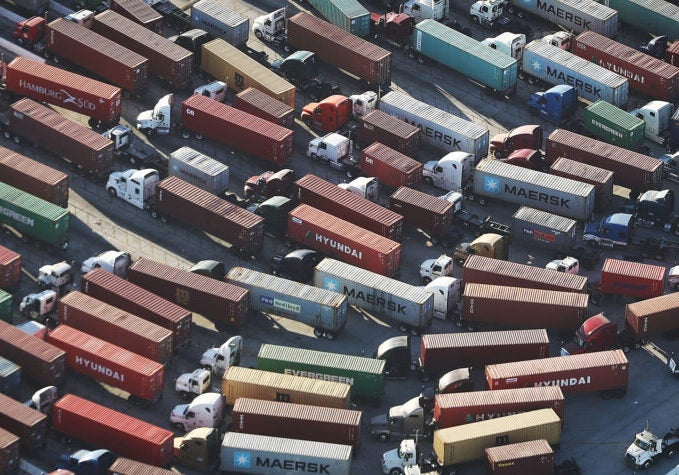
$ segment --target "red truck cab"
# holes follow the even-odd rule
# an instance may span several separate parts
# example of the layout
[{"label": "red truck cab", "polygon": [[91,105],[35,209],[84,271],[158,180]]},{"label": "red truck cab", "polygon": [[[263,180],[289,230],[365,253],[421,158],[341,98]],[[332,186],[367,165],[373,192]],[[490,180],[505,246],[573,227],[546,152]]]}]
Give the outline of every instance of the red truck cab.
[{"label": "red truck cab", "polygon": [[617,348],[618,336],[618,329],[617,324],[610,321],[602,312],[598,314],[590,317],[577,329],[573,340],[564,345],[560,352],[562,356],[593,352],[613,349]]},{"label": "red truck cab", "polygon": [[46,28],[46,21],[45,17],[35,16],[19,22],[12,33],[12,36],[18,44],[22,45],[23,44],[32,45],[38,43],[43,40]]},{"label": "red truck cab", "polygon": [[522,148],[512,152],[505,158],[499,159],[504,162],[521,167],[539,171],[543,171],[546,166],[543,159],[542,152],[539,150]]},{"label": "red truck cab", "polygon": [[302,121],[308,126],[323,133],[328,133],[337,131],[347,123],[351,117],[352,109],[352,102],[348,97],[341,95],[332,95],[319,102],[310,103],[304,106],[301,116]]},{"label": "red truck cab", "polygon": [[401,46],[410,40],[414,31],[415,19],[411,16],[405,13],[400,13],[392,12],[383,14],[374,12],[371,12],[371,20],[370,27],[371,35],[376,38],[382,36],[390,43],[396,46]]},{"label": "red truck cab", "polygon": [[511,130],[507,133],[498,134],[493,137],[490,142],[489,150],[496,158],[500,159],[506,157],[512,152],[519,149],[529,149],[538,150],[542,148],[543,136],[541,125],[524,125]]},{"label": "red truck cab", "polygon": [[257,176],[252,176],[245,182],[244,189],[244,197],[249,198],[255,196],[261,196],[267,198],[275,196],[289,196],[292,191],[292,185],[294,181],[294,171],[290,169],[282,169],[276,172],[267,171]]}]

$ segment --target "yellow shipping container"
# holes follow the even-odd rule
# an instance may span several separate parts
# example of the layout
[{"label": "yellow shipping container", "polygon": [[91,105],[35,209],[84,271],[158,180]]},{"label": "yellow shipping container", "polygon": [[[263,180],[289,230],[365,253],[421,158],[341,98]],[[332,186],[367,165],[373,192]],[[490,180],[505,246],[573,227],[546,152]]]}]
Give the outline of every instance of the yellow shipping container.
[{"label": "yellow shipping container", "polygon": [[237,94],[249,87],[253,87],[286,104],[294,109],[296,90],[293,85],[269,69],[248,56],[237,48],[221,39],[216,39],[202,45],[201,58],[201,68],[216,79],[226,82],[229,88]]},{"label": "yellow shipping container", "polygon": [[485,459],[485,448],[540,439],[545,439],[552,446],[559,445],[561,438],[562,422],[552,408],[532,411],[438,430],[434,432],[433,448],[440,463],[444,466]]},{"label": "yellow shipping container", "polygon": [[230,366],[222,377],[222,393],[225,397],[228,404],[233,405],[236,399],[240,397],[287,402],[337,408],[350,408],[350,391],[351,387],[349,384],[277,373],[242,367]]}]

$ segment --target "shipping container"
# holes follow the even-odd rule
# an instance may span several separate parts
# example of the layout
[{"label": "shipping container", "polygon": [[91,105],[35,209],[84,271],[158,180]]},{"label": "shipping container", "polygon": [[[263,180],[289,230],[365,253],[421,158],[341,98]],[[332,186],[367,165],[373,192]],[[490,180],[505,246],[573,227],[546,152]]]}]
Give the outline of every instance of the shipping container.
[{"label": "shipping container", "polygon": [[176,219],[197,229],[213,235],[231,245],[231,250],[237,253],[248,254],[257,254],[263,246],[264,226],[264,219],[240,207],[214,195],[175,176],[170,176],[157,184],[154,203],[156,211],[161,215]]},{"label": "shipping container", "polygon": [[355,139],[359,144],[368,145],[374,142],[379,142],[410,157],[418,157],[421,136],[421,132],[418,127],[380,110],[374,110],[359,118]]},{"label": "shipping container", "polygon": [[220,38],[235,46],[240,46],[245,45],[248,39],[250,28],[249,23],[249,19],[245,17],[228,7],[227,3],[217,0],[201,0],[191,5],[190,17],[192,26],[206,31],[216,38]]},{"label": "shipping container", "polygon": [[2,320],[9,323],[13,323],[13,296],[5,291],[0,289],[0,320]]},{"label": "shipping container", "polygon": [[128,279],[133,283],[187,309],[200,314],[218,323],[226,323],[230,325],[237,326],[245,322],[248,310],[248,291],[240,287],[208,277],[170,266],[148,259],[140,258],[128,269]]},{"label": "shipping container", "polygon": [[173,445],[174,433],[170,431],[117,411],[71,394],[66,394],[54,404],[52,412],[52,422],[54,429],[58,432],[85,442],[89,445],[107,449],[120,456],[132,458],[141,462],[164,467],[170,465],[173,455]]},{"label": "shipping container", "polygon": [[20,438],[21,449],[26,452],[35,454],[38,451],[44,449],[47,442],[48,418],[45,414],[22,403],[4,394],[0,394],[0,427],[16,435]]},{"label": "shipping container", "polygon": [[548,442],[544,439],[534,440],[487,448],[485,450],[488,471],[490,474],[517,475],[521,475],[529,473],[532,475],[554,475],[554,452]]},{"label": "shipping container", "polygon": [[512,238],[518,241],[522,241],[561,253],[566,253],[575,246],[577,221],[554,214],[528,207],[523,205],[512,217]]},{"label": "shipping container", "polygon": [[233,107],[281,126],[288,129],[293,129],[295,116],[294,108],[283,102],[263,92],[259,89],[254,87],[248,87],[234,96]]},{"label": "shipping container", "polygon": [[216,39],[202,45],[200,60],[201,64],[201,69],[216,79],[226,82],[230,90],[238,93],[248,88],[253,87],[275,99],[282,102],[292,108],[295,108],[296,87],[289,82],[268,68],[262,65],[234,46],[221,39]]},{"label": "shipping container", "polygon": [[90,128],[69,119],[50,108],[32,100],[24,98],[10,105],[9,129],[24,140],[35,144],[99,179],[107,178],[109,173],[113,171],[114,155],[114,147],[113,142]]},{"label": "shipping container", "polygon": [[278,166],[284,166],[292,159],[294,135],[293,131],[277,125],[261,118],[198,94],[194,94],[182,103],[182,127],[186,130],[210,139],[216,140],[245,154],[249,154]]},{"label": "shipping container", "polygon": [[14,288],[20,284],[22,273],[21,269],[22,265],[22,256],[10,249],[0,245],[0,288],[8,290]]},{"label": "shipping container", "polygon": [[676,41],[669,44],[665,52],[664,61],[672,65],[679,67],[679,42]]},{"label": "shipping container", "polygon": [[627,24],[643,32],[649,33],[654,36],[662,35],[666,35],[671,42],[679,39],[679,8],[673,3],[661,0],[596,0],[618,11],[619,21]]},{"label": "shipping container", "polygon": [[123,457],[118,457],[115,461],[109,468],[107,473],[110,475],[181,475],[181,473],[176,470],[166,469],[147,464]]},{"label": "shipping container", "polygon": [[241,433],[235,432],[227,432],[222,441],[220,471],[228,473],[243,473],[275,475],[287,475],[291,473],[316,472],[331,475],[351,475],[352,450],[351,446],[336,444]]},{"label": "shipping container", "polygon": [[232,417],[233,423],[231,430],[237,432],[278,437],[295,438],[305,440],[346,445],[352,446],[354,450],[358,450],[360,444],[361,422],[361,411],[263,400],[247,398],[238,398],[235,403],[232,410]]},{"label": "shipping container", "polygon": [[13,475],[18,472],[20,460],[20,439],[14,434],[4,429],[0,428],[0,475]]},{"label": "shipping container", "polygon": [[346,295],[348,304],[359,307],[374,315],[386,317],[395,321],[401,330],[411,329],[418,332],[430,325],[433,314],[433,295],[425,289],[394,279],[330,258],[324,258],[314,269],[314,285],[328,290]]},{"label": "shipping container", "polygon": [[473,176],[474,193],[491,199],[497,199],[521,205],[526,205],[562,216],[584,221],[588,220],[593,213],[595,196],[593,185],[561,177],[496,160],[484,159],[476,167]]},{"label": "shipping container", "polygon": [[47,341],[66,352],[67,358],[67,367],[76,372],[91,377],[96,380],[120,389],[129,393],[131,402],[139,401],[144,404],[153,403],[162,397],[164,378],[164,366],[157,362],[64,324],[61,324],[47,334]]},{"label": "shipping container", "polygon": [[299,203],[303,203],[372,232],[395,241],[400,241],[402,237],[404,219],[402,215],[350,191],[339,188],[338,186],[312,174],[308,174],[293,183],[293,198]]},{"label": "shipping container", "polygon": [[168,158],[168,175],[180,178],[186,182],[216,195],[222,195],[229,187],[229,167],[226,165],[210,157],[189,147],[184,146],[171,153]]},{"label": "shipping container", "polygon": [[350,385],[352,396],[364,398],[379,399],[384,391],[384,375],[385,360],[299,348],[268,344],[262,344],[257,355],[257,368],[261,370],[316,379],[346,383]]},{"label": "shipping container", "polygon": [[444,235],[453,224],[455,211],[455,207],[451,202],[408,187],[402,186],[390,196],[389,208],[402,215],[406,224],[413,227],[423,230],[431,235],[435,242],[439,236]]},{"label": "shipping container", "polygon": [[3,357],[0,357],[0,393],[1,393],[13,398],[19,398],[21,386],[21,367],[9,360]]},{"label": "shipping container", "polygon": [[384,237],[310,206],[303,204],[291,211],[288,216],[288,238],[302,246],[316,250],[331,257],[341,259],[349,263],[382,275],[391,276],[398,275],[399,271],[401,252],[401,244]]},{"label": "shipping container", "polygon": [[604,263],[601,271],[600,286],[600,291],[604,294],[620,295],[640,299],[647,299],[663,295],[666,277],[666,267],[624,260],[607,258]]},{"label": "shipping container", "polygon": [[595,211],[601,211],[607,207],[612,200],[614,175],[612,171],[589,164],[579,162],[568,158],[561,157],[553,161],[549,169],[550,174],[567,178],[591,184],[595,187]]},{"label": "shipping container", "polygon": [[358,0],[309,0],[310,5],[314,7],[320,14],[320,16],[333,25],[341,29],[351,33],[359,37],[367,37],[370,32],[370,12],[359,3]]},{"label": "shipping container", "polygon": [[164,20],[162,15],[148,4],[142,0],[111,0],[109,3],[109,8],[123,16],[161,35],[163,34],[163,26]]},{"label": "shipping container", "polygon": [[34,320],[27,320],[22,323],[14,325],[14,327],[29,335],[37,337],[39,340],[46,341],[47,328],[45,325],[38,322]]},{"label": "shipping container", "polygon": [[337,380],[324,380],[278,373],[243,367],[229,366],[222,378],[221,392],[225,397],[228,405],[232,405],[240,398],[251,398],[335,408],[348,409],[350,405],[351,385]]},{"label": "shipping container", "polygon": [[0,321],[0,355],[21,366],[23,375],[33,383],[41,387],[52,385],[60,385],[65,381],[66,353],[53,345],[26,333],[8,323]]},{"label": "shipping container", "polygon": [[603,100],[624,109],[628,103],[629,81],[621,75],[604,68],[595,63],[562,49],[541,40],[534,40],[526,45],[522,59],[521,67],[524,74],[531,76],[552,85],[568,84],[575,87],[579,98],[592,102],[599,100]]},{"label": "shipping container", "polygon": [[308,324],[314,328],[314,333],[317,337],[325,336],[330,339],[334,339],[337,333],[343,330],[347,319],[347,299],[343,294],[304,284],[242,267],[232,267],[225,277],[226,281],[243,288],[248,289],[250,297],[250,310],[277,315]]},{"label": "shipping container", "polygon": [[610,391],[620,394],[624,394],[627,388],[629,375],[629,363],[622,350],[609,350],[589,353],[487,365],[485,371],[488,387],[492,390],[530,387],[551,386],[559,386],[564,393],[580,391]]},{"label": "shipping container", "polygon": [[140,54],[109,39],[77,23],[61,18],[48,23],[45,36],[47,50],[54,55],[79,66],[120,87],[133,95],[138,96],[148,88],[149,60]]},{"label": "shipping container", "polygon": [[428,144],[437,149],[447,152],[462,151],[473,155],[477,162],[488,155],[489,139],[489,130],[485,127],[418,100],[400,91],[391,91],[380,98],[379,110],[383,111],[420,128],[422,132],[421,142]]},{"label": "shipping container", "polygon": [[643,145],[645,137],[645,124],[644,120],[605,101],[599,100],[586,107],[583,112],[583,129],[586,134],[590,136],[596,137],[606,142],[625,148],[636,150],[640,149]]},{"label": "shipping container", "polygon": [[65,208],[68,206],[69,183],[68,175],[62,172],[7,148],[0,147],[0,174],[2,182],[47,201]]},{"label": "shipping container", "polygon": [[553,23],[563,26],[568,31],[579,33],[585,30],[592,30],[604,36],[613,37],[617,36],[618,20],[618,14],[613,6],[607,3],[599,4],[592,0],[546,0],[530,1],[510,0],[510,4],[507,8],[512,11],[517,7]]},{"label": "shipping container", "polygon": [[477,40],[442,23],[432,19],[426,19],[415,25],[412,37],[412,48],[420,54],[440,64],[444,65],[495,93],[503,95],[512,95],[516,89],[519,64],[517,60],[511,56],[491,48],[485,47]]},{"label": "shipping container", "polygon": [[397,188],[401,186],[416,187],[422,182],[423,176],[423,164],[400,152],[379,142],[375,142],[361,151],[359,167],[362,173],[368,176],[376,177],[381,185],[385,185],[393,188]]},{"label": "shipping container", "polygon": [[190,86],[192,82],[193,64],[193,53],[183,48],[177,44],[112,10],[105,10],[94,17],[92,30],[101,35],[115,42],[140,54],[149,59],[148,73],[155,76],[175,89],[180,89]]},{"label": "shipping container", "polygon": [[323,61],[336,67],[365,82],[368,87],[375,88],[380,86],[389,87],[391,83],[392,53],[382,48],[315,16],[308,12],[301,12],[287,19],[287,43],[297,50],[305,50],[313,52]]},{"label": "shipping container", "polygon": [[644,339],[650,334],[679,329],[679,322],[677,318],[679,310],[679,293],[675,292],[653,298],[646,299],[638,302],[627,304],[625,310],[625,318],[628,325],[634,332],[638,339]]}]

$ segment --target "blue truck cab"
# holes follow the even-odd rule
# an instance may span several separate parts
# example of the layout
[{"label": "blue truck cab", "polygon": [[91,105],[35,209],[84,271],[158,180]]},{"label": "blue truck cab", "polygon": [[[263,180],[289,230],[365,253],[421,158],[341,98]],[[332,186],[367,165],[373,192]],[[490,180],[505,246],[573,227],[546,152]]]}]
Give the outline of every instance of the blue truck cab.
[{"label": "blue truck cab", "polygon": [[548,121],[557,125],[562,125],[574,116],[577,109],[578,98],[577,91],[574,87],[567,85],[557,85],[543,92],[536,92],[531,95],[527,105],[540,117]]},{"label": "blue truck cab", "polygon": [[616,213],[611,215],[603,217],[600,221],[596,222],[588,223],[583,236],[583,240],[589,244],[601,247],[627,246],[631,241],[632,236],[634,229],[634,215],[626,213]]}]

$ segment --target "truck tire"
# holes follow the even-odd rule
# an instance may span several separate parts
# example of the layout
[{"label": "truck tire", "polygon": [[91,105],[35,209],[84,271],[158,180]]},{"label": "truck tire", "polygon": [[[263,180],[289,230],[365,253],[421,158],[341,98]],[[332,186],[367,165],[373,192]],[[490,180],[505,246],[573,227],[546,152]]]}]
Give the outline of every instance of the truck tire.
[{"label": "truck tire", "polygon": [[476,24],[478,25],[480,22],[479,17],[475,15],[473,16],[472,17],[472,21]]},{"label": "truck tire", "polygon": [[389,435],[385,433],[381,433],[378,438],[380,442],[385,442],[389,441]]},{"label": "truck tire", "polygon": [[408,331],[409,330],[407,325],[402,323],[399,326],[399,331],[401,331],[403,333],[407,333]]},{"label": "truck tire", "polygon": [[116,196],[117,198],[117,193],[115,189],[116,188],[110,187],[109,186],[108,190],[107,190],[110,196],[115,198]]},{"label": "truck tire", "polygon": [[176,424],[173,424],[176,430],[181,432],[185,432],[185,428],[184,428],[183,424],[179,423],[174,423]]},{"label": "truck tire", "polygon": [[324,335],[327,340],[331,341],[335,339],[336,337],[336,335],[332,332],[325,332],[325,334]]},{"label": "truck tire", "polygon": [[318,328],[314,328],[313,332],[314,334],[317,338],[321,338],[323,336],[323,332],[322,330]]},{"label": "truck tire", "polygon": [[310,156],[311,160],[314,161],[318,161],[319,159],[318,155],[314,153],[313,152]]},{"label": "truck tire", "polygon": [[306,117],[303,122],[304,122],[304,123],[307,127],[311,127],[311,122],[310,118]]},{"label": "truck tire", "polygon": [[262,40],[263,36],[263,35],[260,30],[255,30],[255,36],[258,40]]},{"label": "truck tire", "polygon": [[520,19],[524,19],[525,17],[525,12],[523,10],[519,10],[517,11],[517,15]]},{"label": "truck tire", "polygon": [[389,475],[402,475],[403,473],[404,472],[400,469],[398,468],[394,468],[390,470]]},{"label": "truck tire", "polygon": [[645,470],[649,469],[653,462],[653,460],[651,459],[649,459],[644,462],[643,467]]},{"label": "truck tire", "polygon": [[423,284],[425,285],[429,284],[432,280],[432,279],[428,277],[424,277],[422,280]]},{"label": "truck tire", "polygon": [[487,201],[485,197],[481,197],[481,195],[478,199],[478,203],[482,206],[485,206],[487,203]]}]

